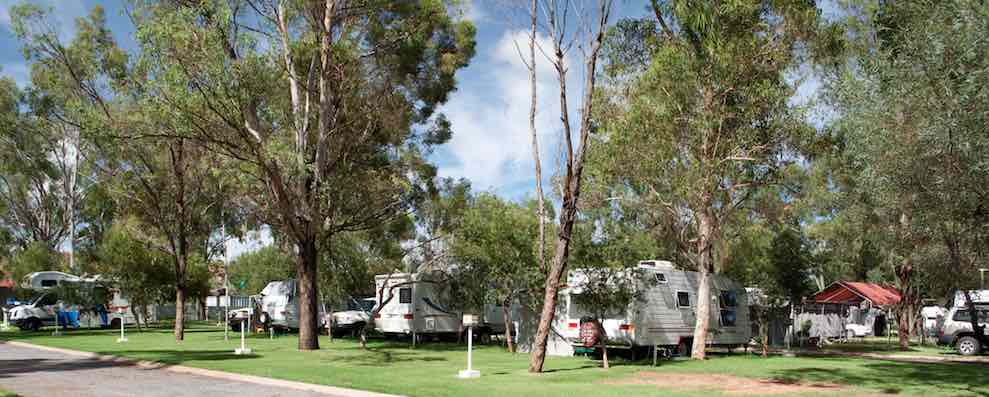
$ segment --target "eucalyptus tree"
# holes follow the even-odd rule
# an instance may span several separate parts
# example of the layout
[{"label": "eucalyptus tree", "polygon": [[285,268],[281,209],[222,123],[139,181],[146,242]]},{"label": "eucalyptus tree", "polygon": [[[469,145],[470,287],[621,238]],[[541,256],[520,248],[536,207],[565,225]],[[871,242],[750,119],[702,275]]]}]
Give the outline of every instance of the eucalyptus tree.
[{"label": "eucalyptus tree", "polygon": [[725,229],[744,217],[733,216],[759,189],[775,182],[783,169],[797,160],[800,138],[814,133],[797,109],[787,103],[796,90],[785,74],[803,64],[814,45],[809,45],[823,25],[812,1],[740,1],[723,4],[711,1],[651,1],[654,18],[652,28],[630,37],[643,39],[639,45],[648,53],[641,68],[614,68],[616,85],[607,88],[606,102],[598,111],[602,114],[594,165],[602,168],[601,178],[610,178],[614,197],[661,214],[678,244],[677,251],[699,273],[697,320],[694,331],[692,358],[704,359],[711,311],[711,273],[718,270],[715,259],[723,238]]},{"label": "eucalyptus tree", "polygon": [[[472,293],[470,298],[475,310],[482,309],[486,303],[497,303],[503,307],[502,319],[505,324],[507,348],[510,352],[514,351],[510,313],[511,307],[538,289],[541,276],[537,243],[539,220],[529,207],[505,201],[490,193],[481,193],[471,199],[458,228],[454,230],[450,249],[453,260],[462,276],[459,281],[465,285],[462,289]],[[538,206],[538,202],[532,204]]]},{"label": "eucalyptus tree", "polygon": [[79,206],[81,192],[77,169],[80,162],[77,128],[58,119],[51,111],[48,97],[41,89],[31,88],[22,91],[10,78],[2,78],[0,82],[0,160],[0,197],[3,201],[5,210],[0,213],[0,226],[23,248],[35,242],[42,243],[54,251],[66,240],[73,241],[75,226],[75,214]]},{"label": "eucalyptus tree", "polygon": [[[552,47],[543,50],[555,70],[559,89],[562,152],[558,180],[561,203],[553,255],[550,265],[544,269],[546,274],[539,322],[535,333],[528,371],[532,373],[542,373],[546,352],[546,347],[555,313],[560,283],[567,269],[574,226],[578,219],[578,207],[589,138],[596,125],[594,118],[595,94],[597,83],[599,55],[612,11],[613,0],[577,2],[554,0],[546,0],[537,5],[544,16],[541,25],[536,18],[533,23],[543,27],[545,35],[550,38]],[[570,118],[570,101],[575,99],[567,87],[569,67],[573,59],[579,59],[583,81],[582,92],[577,102],[579,107],[579,120],[575,125]],[[545,215],[545,207],[540,203],[538,212]],[[540,251],[546,248],[540,236]],[[536,60],[530,59],[534,71]]]},{"label": "eucalyptus tree", "polygon": [[[853,2],[849,19],[851,48],[850,61],[827,83],[828,94],[838,115],[832,128],[846,140],[844,155],[856,171],[862,193],[876,198],[876,215],[882,248],[904,298],[898,313],[901,348],[909,347],[910,320],[920,299],[919,279],[960,289],[975,288],[975,269],[985,260],[989,212],[985,207],[989,177],[989,135],[986,128],[986,107],[989,54],[983,42],[989,30],[985,22],[989,6],[979,1],[957,0],[940,2]],[[928,285],[933,291],[947,288]],[[939,254],[932,252],[940,245]]]},{"label": "eucalyptus tree", "polygon": [[170,109],[148,93],[148,69],[130,59],[117,44],[106,24],[103,8],[95,7],[88,16],[77,20],[75,37],[67,44],[61,42],[58,29],[52,25],[45,10],[29,5],[16,7],[13,13],[15,29],[24,46],[25,55],[32,64],[34,80],[44,95],[50,113],[76,130],[92,149],[90,155],[106,178],[102,189],[115,204],[116,210],[138,218],[145,227],[132,229],[133,234],[169,257],[173,265],[176,317],[174,333],[177,341],[184,338],[187,271],[194,253],[205,249],[209,237],[221,222],[220,201],[231,192],[232,183],[221,189],[221,180],[229,175],[221,162],[209,153],[199,141],[184,136],[185,132],[194,127],[186,119],[174,117]]},{"label": "eucalyptus tree", "polygon": [[474,27],[470,22],[455,19],[447,1],[396,2],[381,0],[328,1],[274,0],[243,0],[235,1],[134,1],[133,12],[141,54],[137,63],[149,79],[146,93],[191,127],[178,134],[207,145],[213,151],[235,160],[248,176],[249,196],[260,220],[283,233],[295,246],[300,302],[300,350],[317,349],[318,250],[339,233],[366,229],[405,213],[417,195],[414,175],[433,171],[424,156],[431,147],[450,139],[449,125],[435,111],[456,87],[455,72],[468,64],[474,53]]}]

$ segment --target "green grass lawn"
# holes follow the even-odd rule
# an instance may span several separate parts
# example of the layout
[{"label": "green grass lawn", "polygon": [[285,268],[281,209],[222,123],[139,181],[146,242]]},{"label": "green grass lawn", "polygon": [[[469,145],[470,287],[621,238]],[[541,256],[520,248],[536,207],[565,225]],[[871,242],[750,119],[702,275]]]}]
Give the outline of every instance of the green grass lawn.
[{"label": "green grass lawn", "polygon": [[[643,376],[672,374],[731,375],[743,378],[771,379],[781,384],[808,383],[832,383],[847,385],[850,389],[840,393],[851,395],[881,392],[902,395],[944,396],[989,396],[989,383],[984,379],[985,368],[977,365],[916,364],[849,358],[760,358],[744,354],[718,355],[704,362],[664,361],[656,368],[644,363],[616,362],[611,370],[599,369],[599,362],[581,357],[564,358],[552,357],[547,360],[545,374],[533,375],[527,373],[528,355],[513,355],[496,346],[481,346],[475,352],[475,367],[483,372],[481,379],[459,380],[454,375],[466,365],[465,347],[453,344],[428,344],[412,349],[405,343],[372,341],[368,350],[362,350],[354,341],[338,339],[331,343],[323,336],[320,351],[302,352],[296,351],[297,337],[287,335],[271,340],[258,335],[247,340],[257,354],[250,356],[236,356],[231,352],[240,342],[233,332],[229,341],[224,341],[222,330],[198,323],[187,330],[186,341],[175,343],[168,328],[128,332],[129,343],[115,343],[117,333],[111,330],[75,330],[55,338],[48,332],[18,332],[0,333],[0,339],[20,340],[32,343],[233,372],[413,396],[570,396],[589,393],[596,396],[720,396],[720,382],[714,377],[708,385],[669,389],[663,385],[629,382]],[[815,395],[833,395],[833,391]]]},{"label": "green grass lawn", "polygon": [[936,346],[933,341],[929,341],[924,345],[912,341],[908,350],[900,350],[897,339],[888,339],[884,337],[868,337],[866,338],[857,338],[847,343],[840,343],[824,346],[822,350],[827,351],[862,353],[872,353],[898,355],[927,356],[960,356],[953,348],[940,346]]},{"label": "green grass lawn", "polygon": [[0,397],[18,397],[17,395],[11,392],[6,391],[2,389],[0,389]]}]

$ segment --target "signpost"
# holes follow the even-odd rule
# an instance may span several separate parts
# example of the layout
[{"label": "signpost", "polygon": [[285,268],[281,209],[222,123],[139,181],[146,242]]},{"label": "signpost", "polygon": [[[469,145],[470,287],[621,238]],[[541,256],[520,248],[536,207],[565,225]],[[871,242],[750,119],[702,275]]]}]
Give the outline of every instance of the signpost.
[{"label": "signpost", "polygon": [[235,349],[234,353],[237,355],[247,355],[252,353],[252,349],[246,348],[245,331],[247,326],[246,322],[248,318],[249,314],[244,312],[238,312],[237,316],[241,321],[241,344],[240,348]]},{"label": "signpost", "polygon": [[63,310],[63,303],[59,302],[56,306],[55,311],[55,328],[53,332],[52,331],[52,336],[60,336],[61,334],[59,328],[60,322],[59,318]]},{"label": "signpost", "polygon": [[459,378],[464,379],[476,378],[480,377],[480,371],[472,369],[472,349],[473,331],[472,333],[473,326],[477,325],[479,321],[478,316],[473,314],[463,314],[463,325],[467,327],[467,340],[468,344],[467,361],[467,369],[459,371],[458,376]]},{"label": "signpost", "polygon": [[117,306],[117,312],[119,316],[120,328],[120,336],[117,340],[118,343],[123,343],[128,341],[128,339],[125,335],[125,322],[124,317],[126,306]]}]

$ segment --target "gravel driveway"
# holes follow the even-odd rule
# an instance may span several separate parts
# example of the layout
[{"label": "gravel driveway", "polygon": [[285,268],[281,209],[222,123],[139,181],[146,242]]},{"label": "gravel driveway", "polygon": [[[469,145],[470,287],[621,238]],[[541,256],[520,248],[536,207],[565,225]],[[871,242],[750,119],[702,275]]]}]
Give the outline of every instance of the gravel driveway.
[{"label": "gravel driveway", "polygon": [[322,394],[220,379],[124,364],[72,356],[61,353],[16,346],[6,343],[0,343],[0,387],[24,397],[59,396],[84,397],[97,396],[197,396],[263,397],[276,396],[292,397],[301,396],[327,396]]}]

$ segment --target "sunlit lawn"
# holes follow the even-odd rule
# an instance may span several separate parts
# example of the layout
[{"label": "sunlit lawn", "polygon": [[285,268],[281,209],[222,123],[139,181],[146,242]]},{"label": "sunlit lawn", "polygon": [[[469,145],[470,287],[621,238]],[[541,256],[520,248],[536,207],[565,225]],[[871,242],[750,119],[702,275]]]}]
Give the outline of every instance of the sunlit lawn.
[{"label": "sunlit lawn", "polygon": [[430,344],[411,349],[406,343],[372,340],[368,350],[362,350],[354,341],[338,339],[331,343],[324,335],[320,351],[302,352],[296,350],[297,338],[291,334],[271,340],[261,335],[250,337],[247,342],[256,354],[247,357],[234,355],[233,350],[239,343],[238,334],[232,333],[229,341],[224,341],[222,329],[200,323],[188,330],[185,342],[175,343],[169,328],[139,332],[128,330],[129,343],[117,344],[114,330],[76,330],[57,337],[43,331],[35,333],[19,332],[0,333],[0,338],[204,368],[412,396],[571,396],[580,395],[609,396],[718,396],[719,385],[714,381],[708,386],[691,389],[668,389],[652,384],[612,384],[631,379],[641,372],[733,375],[746,378],[772,379],[782,383],[835,383],[850,386],[850,394],[883,392],[901,395],[946,396],[989,395],[989,384],[985,377],[985,367],[976,365],[916,364],[849,358],[760,358],[743,354],[721,355],[703,362],[663,361],[658,368],[648,364],[618,361],[611,370],[599,369],[600,362],[581,357],[547,359],[546,374],[532,375],[527,373],[528,355],[512,355],[497,346],[482,346],[474,353],[475,367],[483,372],[481,379],[467,380],[456,379],[456,372],[466,366],[465,346],[453,344]]}]

